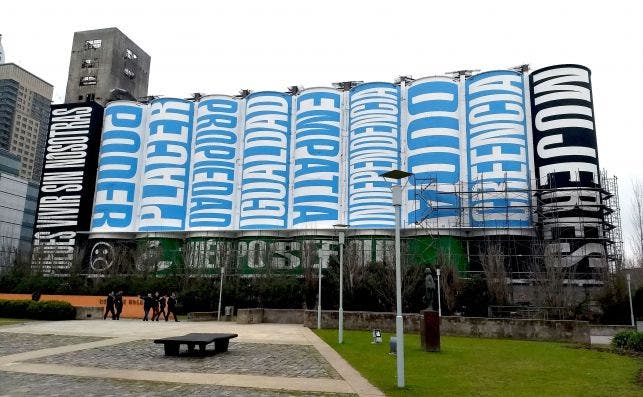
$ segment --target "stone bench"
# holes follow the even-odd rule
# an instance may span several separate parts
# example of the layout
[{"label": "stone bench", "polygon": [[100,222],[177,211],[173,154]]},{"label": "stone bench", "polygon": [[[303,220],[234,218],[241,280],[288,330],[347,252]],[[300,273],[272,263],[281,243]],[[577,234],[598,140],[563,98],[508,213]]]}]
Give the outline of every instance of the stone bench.
[{"label": "stone bench", "polygon": [[164,351],[166,356],[179,356],[180,345],[185,344],[188,348],[188,353],[194,353],[194,348],[198,345],[201,354],[205,354],[207,345],[214,342],[215,346],[214,352],[217,353],[228,352],[229,340],[238,336],[238,334],[226,333],[191,333],[186,335],[158,339],[154,340],[154,343],[164,345]]}]

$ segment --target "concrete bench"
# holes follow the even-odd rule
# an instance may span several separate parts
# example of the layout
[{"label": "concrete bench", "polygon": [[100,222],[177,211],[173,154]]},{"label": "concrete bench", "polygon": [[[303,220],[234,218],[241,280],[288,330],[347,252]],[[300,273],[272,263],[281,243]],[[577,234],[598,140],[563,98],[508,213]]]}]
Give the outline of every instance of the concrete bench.
[{"label": "concrete bench", "polygon": [[75,306],[76,310],[76,315],[75,320],[96,319],[102,319],[105,311],[105,307],[103,306],[100,307],[96,306]]},{"label": "concrete bench", "polygon": [[212,321],[217,319],[217,312],[213,311],[211,312],[189,312],[187,316],[189,321]]},{"label": "concrete bench", "polygon": [[153,340],[155,344],[163,344],[166,357],[167,356],[179,356],[180,345],[185,344],[188,348],[188,353],[194,353],[194,347],[198,344],[201,355],[206,353],[206,345],[214,342],[215,346],[214,353],[228,352],[229,340],[238,336],[238,334],[226,333],[191,333],[186,335]]}]

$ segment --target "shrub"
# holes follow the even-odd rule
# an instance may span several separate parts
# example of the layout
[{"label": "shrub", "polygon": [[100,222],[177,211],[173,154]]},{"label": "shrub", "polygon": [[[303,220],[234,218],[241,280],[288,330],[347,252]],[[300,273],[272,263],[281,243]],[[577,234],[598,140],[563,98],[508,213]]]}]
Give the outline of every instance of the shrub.
[{"label": "shrub", "polygon": [[41,320],[67,320],[74,319],[76,314],[76,309],[70,303],[61,301],[41,301],[37,302],[29,300],[0,300],[0,316],[14,318],[27,318]]},{"label": "shrub", "polygon": [[643,352],[643,332],[631,331],[623,331],[616,334],[612,340],[612,344],[615,348],[627,350],[631,350],[639,352]]}]

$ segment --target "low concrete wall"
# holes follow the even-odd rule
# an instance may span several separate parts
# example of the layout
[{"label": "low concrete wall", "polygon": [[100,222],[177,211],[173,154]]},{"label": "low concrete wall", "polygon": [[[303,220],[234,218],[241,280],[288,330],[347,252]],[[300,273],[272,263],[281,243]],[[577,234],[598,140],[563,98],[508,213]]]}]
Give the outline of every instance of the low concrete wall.
[{"label": "low concrete wall", "polygon": [[618,333],[624,331],[635,331],[636,327],[632,326],[622,325],[590,325],[590,332],[591,336],[613,336]]},{"label": "low concrete wall", "polygon": [[[482,337],[489,338],[506,338],[549,341],[557,341],[590,344],[590,336],[589,323],[581,321],[549,320],[499,319],[468,317],[450,317],[442,316],[440,325],[441,335]],[[344,328],[362,330],[379,329],[390,332],[395,330],[395,313],[367,312],[359,312],[345,311],[344,316]],[[403,314],[405,332],[419,332],[421,318],[419,314]],[[323,311],[321,324],[322,328],[338,328],[338,311]],[[317,324],[317,311],[308,309],[305,313],[304,325],[310,328],[315,328]]]},{"label": "low concrete wall", "polygon": [[482,337],[491,338],[503,338],[567,342],[590,344],[590,334],[589,323],[584,321],[520,319],[497,319],[473,317],[441,317],[441,335]]},{"label": "low concrete wall", "polygon": [[[590,344],[590,327],[588,322],[559,320],[499,319],[472,317],[452,317],[442,316],[440,323],[441,335],[452,336],[463,336],[493,338],[503,338],[550,341],[570,342],[584,344]],[[237,323],[248,324],[254,324],[262,322],[300,324],[310,328],[317,328],[317,310],[279,309],[268,309],[254,308],[252,309],[239,309],[237,313]],[[395,313],[379,312],[366,312],[344,311],[344,328],[348,330],[366,330],[379,329],[389,332],[395,331]],[[407,314],[403,314],[405,332],[420,332],[421,314]],[[338,328],[338,311],[323,310],[321,321],[321,328]]]},{"label": "low concrete wall", "polygon": [[217,312],[213,311],[209,312],[189,312],[187,315],[188,320],[197,322],[198,321],[212,321],[217,320]]},{"label": "low concrete wall", "polygon": [[266,323],[294,324],[304,324],[304,309],[263,309],[263,322]]},{"label": "low concrete wall", "polygon": [[[344,311],[344,329],[365,330],[376,329],[380,329],[384,331],[395,331],[395,313],[379,312],[366,312]],[[405,331],[415,332],[419,332],[420,328],[420,314],[403,314],[403,322]],[[338,311],[330,311],[322,311],[321,328],[337,328],[339,320]],[[317,310],[306,310],[304,317],[304,326],[314,329],[317,325]]]},{"label": "low concrete wall", "polygon": [[76,310],[76,315],[75,320],[102,319],[104,314],[104,308],[96,306],[75,306]]},{"label": "low concrete wall", "polygon": [[260,308],[253,308],[249,309],[237,309],[237,323],[242,324],[258,324],[263,322],[264,313],[264,309]]}]

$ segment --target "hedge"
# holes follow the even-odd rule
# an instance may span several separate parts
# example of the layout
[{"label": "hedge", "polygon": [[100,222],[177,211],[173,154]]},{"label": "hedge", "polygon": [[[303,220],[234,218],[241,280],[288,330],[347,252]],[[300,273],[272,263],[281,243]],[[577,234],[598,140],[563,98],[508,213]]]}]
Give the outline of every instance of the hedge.
[{"label": "hedge", "polygon": [[616,334],[613,338],[612,343],[614,347],[619,349],[630,350],[638,352],[643,352],[643,332],[631,331],[623,331]]},{"label": "hedge", "polygon": [[0,317],[17,318],[24,318],[40,320],[68,320],[75,319],[76,315],[76,309],[70,303],[62,301],[46,301],[18,300],[0,300]]}]

